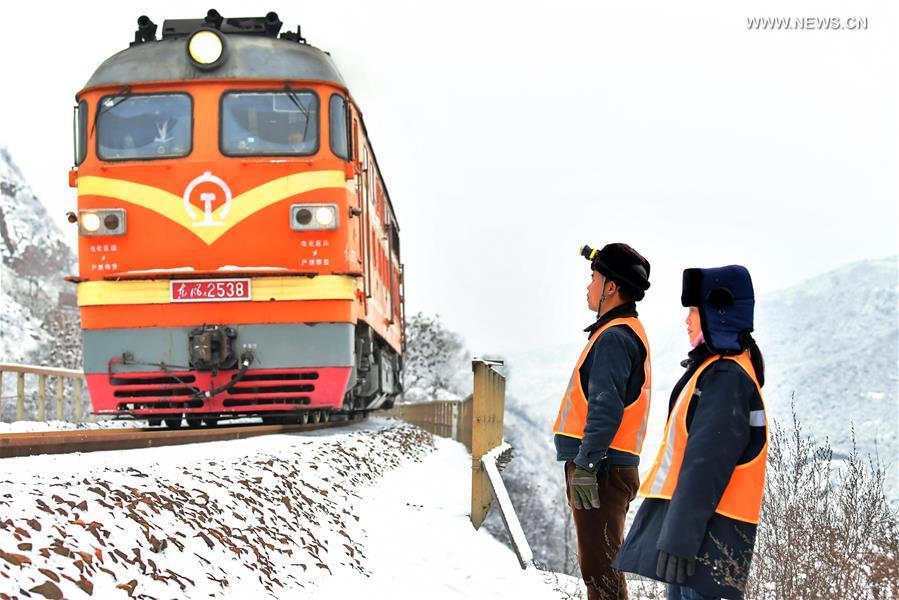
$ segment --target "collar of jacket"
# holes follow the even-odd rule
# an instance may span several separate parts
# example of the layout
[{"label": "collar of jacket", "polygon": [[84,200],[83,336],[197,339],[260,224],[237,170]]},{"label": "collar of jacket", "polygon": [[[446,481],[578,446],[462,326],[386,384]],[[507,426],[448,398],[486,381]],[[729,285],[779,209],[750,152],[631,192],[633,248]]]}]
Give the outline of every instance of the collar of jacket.
[{"label": "collar of jacket", "polygon": [[610,321],[616,318],[638,317],[635,302],[628,302],[612,309],[602,316],[598,318],[595,322],[583,330],[590,336],[599,328]]},{"label": "collar of jacket", "polygon": [[747,349],[741,341],[741,348],[734,350],[721,350],[714,348],[706,341],[701,344],[688,353],[688,358],[681,361],[681,366],[685,368],[689,368],[694,365],[702,362],[712,355],[726,356],[739,355]]},{"label": "collar of jacket", "polygon": [[703,343],[690,351],[687,358],[680,362],[681,366],[688,369],[693,366],[701,363],[714,354],[707,344]]}]

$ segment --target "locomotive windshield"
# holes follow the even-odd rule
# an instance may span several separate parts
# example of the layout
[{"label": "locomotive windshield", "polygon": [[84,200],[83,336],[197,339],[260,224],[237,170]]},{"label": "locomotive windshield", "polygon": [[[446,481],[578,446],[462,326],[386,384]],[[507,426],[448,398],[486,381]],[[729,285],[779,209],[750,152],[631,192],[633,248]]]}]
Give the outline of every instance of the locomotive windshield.
[{"label": "locomotive windshield", "polygon": [[192,139],[192,102],[190,96],[183,94],[154,94],[150,95],[106,96],[101,99],[97,114],[98,154],[102,160],[115,160],[182,157],[190,153]]},{"label": "locomotive windshield", "polygon": [[318,98],[315,93],[288,90],[281,92],[234,92],[225,94],[222,100],[221,117],[221,148],[225,155],[310,155],[318,151]]}]

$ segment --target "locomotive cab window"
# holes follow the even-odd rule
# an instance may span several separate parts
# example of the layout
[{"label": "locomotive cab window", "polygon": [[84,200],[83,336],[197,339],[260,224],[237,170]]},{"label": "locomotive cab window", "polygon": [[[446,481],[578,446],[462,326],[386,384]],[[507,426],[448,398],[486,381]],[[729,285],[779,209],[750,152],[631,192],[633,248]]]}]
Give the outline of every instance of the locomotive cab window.
[{"label": "locomotive cab window", "polygon": [[319,101],[314,92],[288,90],[275,92],[229,92],[223,96],[221,106],[221,151],[229,156],[266,155],[311,155],[317,152],[319,145],[318,123]]},{"label": "locomotive cab window", "polygon": [[88,113],[87,102],[82,99],[74,109],[74,117],[73,121],[74,129],[74,158],[76,166],[80,165],[85,159],[87,150],[87,121]]},{"label": "locomotive cab window", "polygon": [[349,143],[348,130],[348,118],[346,102],[342,96],[335,94],[330,97],[329,108],[329,132],[331,149],[335,156],[344,160],[349,160],[349,156],[348,147]]},{"label": "locomotive cab window", "polygon": [[97,110],[96,121],[98,156],[104,160],[121,160],[184,157],[190,153],[192,142],[192,99],[188,94],[167,94],[115,95],[102,97]]}]

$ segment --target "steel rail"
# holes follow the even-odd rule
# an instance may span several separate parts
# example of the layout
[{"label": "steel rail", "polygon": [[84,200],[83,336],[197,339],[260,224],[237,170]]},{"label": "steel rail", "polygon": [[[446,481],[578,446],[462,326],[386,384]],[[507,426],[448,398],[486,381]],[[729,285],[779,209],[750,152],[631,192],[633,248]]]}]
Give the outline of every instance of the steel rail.
[{"label": "steel rail", "polygon": [[346,426],[363,420],[356,419],[314,424],[238,425],[181,429],[136,428],[75,430],[40,432],[0,434],[0,459],[35,455],[134,449],[242,439],[266,435],[304,432]]}]

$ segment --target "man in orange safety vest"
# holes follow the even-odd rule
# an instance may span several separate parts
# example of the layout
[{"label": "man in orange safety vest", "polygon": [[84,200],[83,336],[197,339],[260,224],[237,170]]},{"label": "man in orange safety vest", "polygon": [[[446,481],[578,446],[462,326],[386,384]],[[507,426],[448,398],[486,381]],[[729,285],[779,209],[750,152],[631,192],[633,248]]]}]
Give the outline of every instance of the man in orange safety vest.
[{"label": "man in orange safety vest", "polygon": [[579,563],[590,599],[627,599],[627,588],[623,575],[611,566],[622,541],[626,512],[639,486],[638,465],[649,413],[651,377],[649,344],[635,307],[649,287],[649,262],[632,248],[624,243],[612,243],[597,251],[584,246],[581,254],[591,262],[591,281],[587,288],[588,308],[597,314],[597,320],[586,329],[589,339],[574,368],[562,398],[554,428],[557,459],[565,463],[566,489],[577,533]]}]

